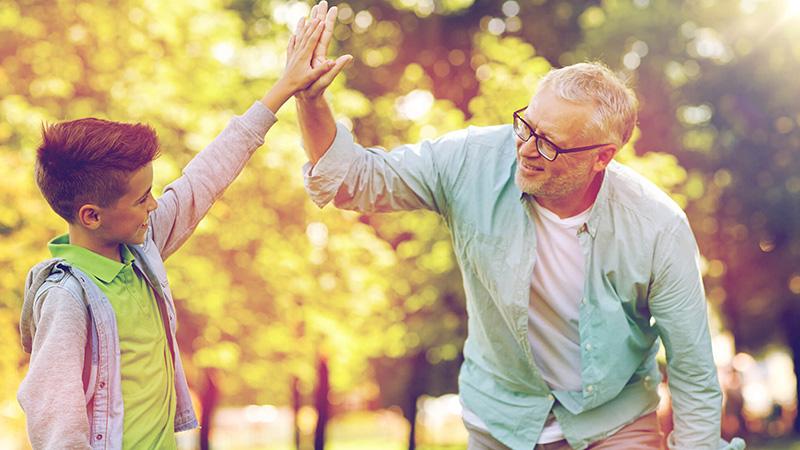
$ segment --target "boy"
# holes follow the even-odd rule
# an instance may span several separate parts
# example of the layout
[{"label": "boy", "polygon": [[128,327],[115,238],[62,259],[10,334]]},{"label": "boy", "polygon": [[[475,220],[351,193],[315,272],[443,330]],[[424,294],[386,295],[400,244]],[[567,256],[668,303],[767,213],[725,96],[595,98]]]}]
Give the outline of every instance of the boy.
[{"label": "boy", "polygon": [[[29,370],[19,389],[18,400],[26,414],[28,434],[33,448],[176,448],[175,432],[197,427],[175,335],[175,310],[163,262],[187,240],[193,230],[221,193],[234,180],[276,119],[274,114],[289,97],[320,78],[335,77],[343,65],[328,61],[311,68],[311,58],[324,30],[323,21],[317,18],[306,24],[302,20],[290,42],[285,71],[275,86],[243,115],[233,119],[223,132],[186,166],[183,176],[166,187],[158,201],[152,195],[152,161],[158,154],[158,141],[151,127],[87,118],[44,127],[43,142],[37,153],[36,181],[52,209],[68,222],[70,233],[53,239],[48,246],[54,258],[38,264],[28,274],[20,328],[23,346],[31,355]],[[329,26],[335,19],[335,13],[326,17]]]}]

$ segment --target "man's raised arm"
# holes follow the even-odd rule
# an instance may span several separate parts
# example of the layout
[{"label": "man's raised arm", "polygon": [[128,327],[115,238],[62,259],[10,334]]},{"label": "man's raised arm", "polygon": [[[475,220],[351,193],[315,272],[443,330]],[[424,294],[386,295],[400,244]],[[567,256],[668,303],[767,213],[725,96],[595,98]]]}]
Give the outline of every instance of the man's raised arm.
[{"label": "man's raised arm", "polygon": [[[342,69],[353,60],[351,55],[343,55],[336,59],[333,68],[326,73],[306,89],[296,94],[296,102],[298,110],[298,118],[305,149],[308,157],[312,164],[316,164],[322,157],[331,145],[336,135],[336,127],[331,110],[323,95],[325,90]],[[327,50],[332,37],[338,8],[334,7],[327,9],[327,1],[322,1],[311,9],[311,21],[315,18],[325,22],[323,33],[315,50],[312,62],[312,68],[327,63]],[[298,30],[304,25],[306,19],[301,19]]]}]

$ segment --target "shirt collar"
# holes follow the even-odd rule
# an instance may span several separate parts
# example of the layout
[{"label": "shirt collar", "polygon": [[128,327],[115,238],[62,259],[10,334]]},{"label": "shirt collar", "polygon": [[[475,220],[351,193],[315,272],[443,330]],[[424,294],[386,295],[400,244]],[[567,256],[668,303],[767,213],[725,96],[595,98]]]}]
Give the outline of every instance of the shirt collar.
[{"label": "shirt collar", "polygon": [[593,206],[586,224],[587,230],[594,239],[596,236],[598,227],[600,223],[602,215],[604,214],[608,206],[610,183],[608,174],[610,169],[613,169],[614,165],[617,164],[616,161],[612,160],[603,172],[603,179]]},{"label": "shirt collar", "polygon": [[48,243],[48,249],[53,257],[62,258],[71,264],[75,265],[89,274],[97,278],[106,283],[111,283],[124,268],[131,265],[135,258],[126,245],[120,244],[120,253],[122,262],[110,259],[78,245],[74,245],[70,243],[68,233],[55,238]]}]

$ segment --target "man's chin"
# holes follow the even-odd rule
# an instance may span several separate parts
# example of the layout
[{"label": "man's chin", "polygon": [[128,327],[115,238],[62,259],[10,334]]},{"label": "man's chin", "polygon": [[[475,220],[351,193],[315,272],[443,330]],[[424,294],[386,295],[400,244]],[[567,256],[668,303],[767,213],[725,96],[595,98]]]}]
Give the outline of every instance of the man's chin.
[{"label": "man's chin", "polygon": [[543,181],[535,181],[524,177],[518,170],[515,177],[515,183],[522,192],[526,194],[535,196],[540,194],[541,189],[543,185]]}]

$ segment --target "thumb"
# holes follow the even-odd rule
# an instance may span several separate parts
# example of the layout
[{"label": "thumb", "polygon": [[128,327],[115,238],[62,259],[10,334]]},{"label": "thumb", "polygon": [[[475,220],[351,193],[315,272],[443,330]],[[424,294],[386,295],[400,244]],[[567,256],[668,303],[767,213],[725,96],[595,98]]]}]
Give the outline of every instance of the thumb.
[{"label": "thumb", "polygon": [[316,82],[324,74],[334,68],[335,64],[334,60],[325,60],[316,66],[312,68],[310,73],[307,76],[309,82]]},{"label": "thumb", "polygon": [[341,71],[345,67],[351,63],[353,59],[352,55],[344,55],[337,58],[332,68],[325,73],[310,86],[309,90],[311,95],[314,96],[318,95],[327,88]]}]

